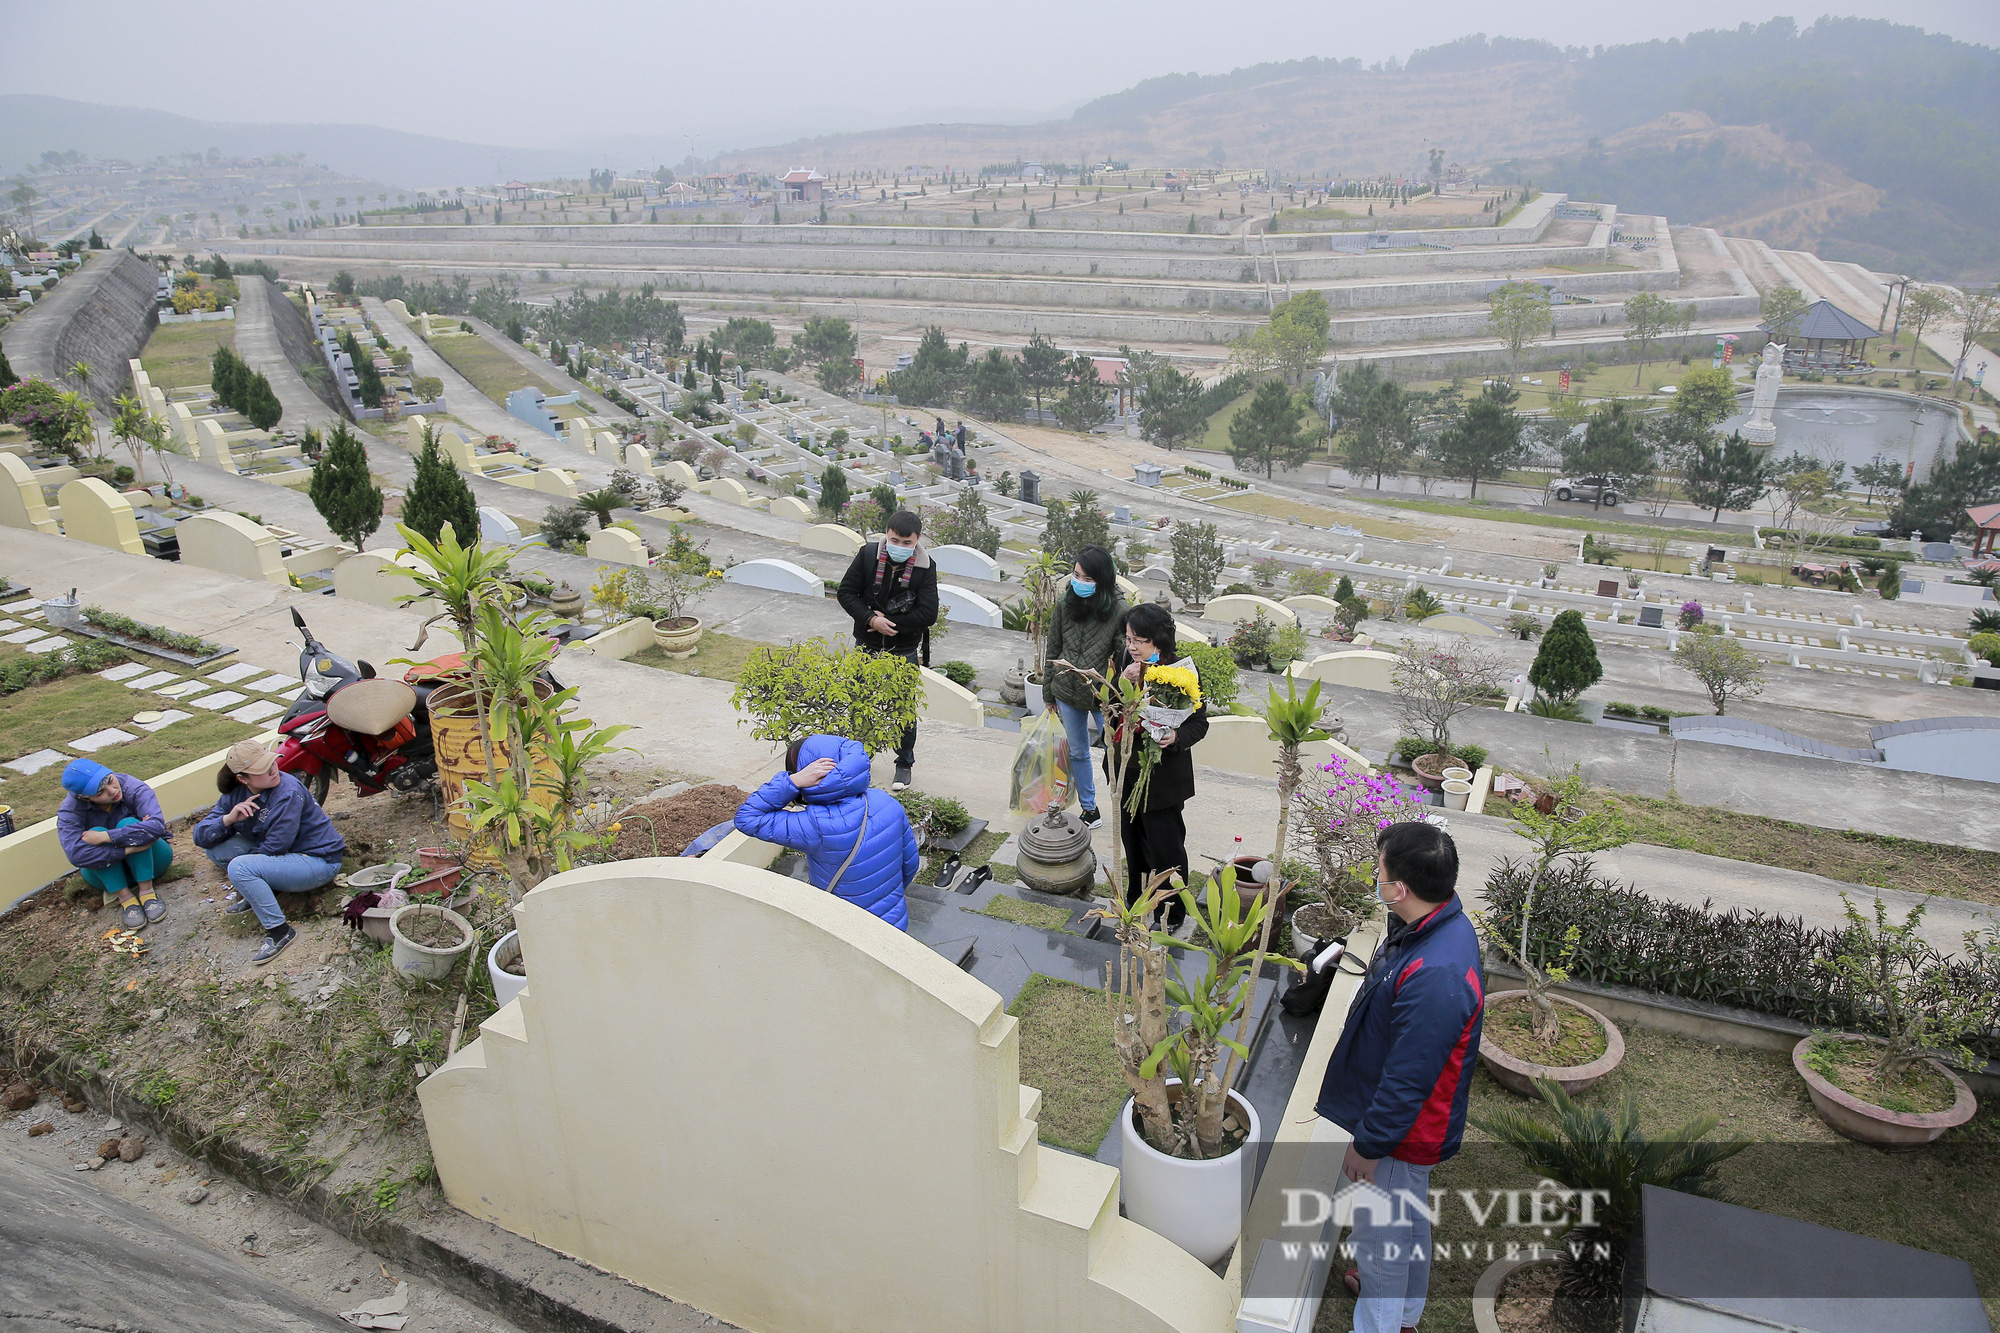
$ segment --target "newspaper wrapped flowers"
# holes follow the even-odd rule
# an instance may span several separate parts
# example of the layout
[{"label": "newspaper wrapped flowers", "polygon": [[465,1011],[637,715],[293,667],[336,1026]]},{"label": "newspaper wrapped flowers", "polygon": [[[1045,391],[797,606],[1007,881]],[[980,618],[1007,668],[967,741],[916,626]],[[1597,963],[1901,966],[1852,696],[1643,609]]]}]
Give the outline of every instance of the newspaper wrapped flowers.
[{"label": "newspaper wrapped flowers", "polygon": [[1138,709],[1138,725],[1141,733],[1137,754],[1137,773],[1125,806],[1127,814],[1136,814],[1143,809],[1152,773],[1158,762],[1165,739],[1190,717],[1201,702],[1199,675],[1191,658],[1183,658],[1173,663],[1146,666],[1141,681],[1141,703]]}]

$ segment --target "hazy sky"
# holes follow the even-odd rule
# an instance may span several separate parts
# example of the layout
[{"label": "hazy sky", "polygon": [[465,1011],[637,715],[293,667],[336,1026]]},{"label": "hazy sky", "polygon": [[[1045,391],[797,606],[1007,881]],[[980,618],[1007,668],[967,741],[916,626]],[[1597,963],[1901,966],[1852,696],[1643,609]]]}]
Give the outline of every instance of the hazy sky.
[{"label": "hazy sky", "polygon": [[479,142],[542,148],[621,134],[690,136],[705,154],[747,127],[789,132],[867,128],[935,118],[1015,118],[1072,105],[1165,72],[1214,73],[1257,62],[1315,56],[1384,60],[1477,31],[1585,46],[1640,41],[1789,14],[1803,25],[1826,13],[1888,18],[2000,47],[2000,4],[1993,0],[1852,0],[1839,6],[1696,0],[1668,6],[1561,0],[1515,7],[1478,0],[1425,0],[1416,6],[1369,0],[1238,0],[1223,6],[1192,0],[1007,0],[977,5],[958,0],[812,0],[665,6],[645,0],[480,0],[345,0],[331,7],[216,0],[95,0],[85,9],[25,5],[7,19],[9,50],[62,52],[57,59],[9,59],[0,70],[0,92],[39,93],[234,122],[356,122]]}]

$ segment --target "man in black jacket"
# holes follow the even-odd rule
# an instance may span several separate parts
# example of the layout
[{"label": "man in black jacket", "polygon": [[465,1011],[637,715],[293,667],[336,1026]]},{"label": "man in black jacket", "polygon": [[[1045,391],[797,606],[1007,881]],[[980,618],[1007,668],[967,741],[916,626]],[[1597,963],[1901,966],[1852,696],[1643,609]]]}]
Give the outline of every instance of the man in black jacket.
[{"label": "man in black jacket", "polygon": [[[907,510],[889,518],[884,541],[866,543],[856,554],[839,585],[837,597],[844,611],[853,619],[855,644],[872,652],[889,653],[917,663],[920,649],[927,655],[928,631],[938,618],[937,574],[920,539],[920,518]],[[892,790],[904,790],[911,782],[916,732],[913,724],[903,732],[896,757]]]}]

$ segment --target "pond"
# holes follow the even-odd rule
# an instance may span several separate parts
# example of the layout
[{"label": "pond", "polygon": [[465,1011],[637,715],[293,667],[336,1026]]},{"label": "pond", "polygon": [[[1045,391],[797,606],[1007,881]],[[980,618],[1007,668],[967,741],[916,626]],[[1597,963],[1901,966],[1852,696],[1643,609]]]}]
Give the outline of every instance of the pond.
[{"label": "pond", "polygon": [[[1914,468],[1915,479],[1926,478],[1941,449],[1953,448],[1961,434],[1958,412],[1949,404],[1919,400],[1914,397],[1804,386],[1781,388],[1774,420],[1778,431],[1772,457],[1782,459],[1797,451],[1827,462],[1845,462],[1850,472],[1879,455]],[[1747,421],[1746,413],[1726,419],[1719,428],[1725,435]]]}]

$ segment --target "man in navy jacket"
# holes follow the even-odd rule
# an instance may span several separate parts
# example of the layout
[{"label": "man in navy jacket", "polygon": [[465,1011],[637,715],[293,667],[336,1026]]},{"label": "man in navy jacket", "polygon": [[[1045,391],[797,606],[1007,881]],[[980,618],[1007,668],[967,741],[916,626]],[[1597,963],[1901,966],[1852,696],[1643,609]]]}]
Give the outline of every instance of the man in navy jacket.
[{"label": "man in navy jacket", "polygon": [[1459,863],[1454,843],[1442,830],[1425,822],[1393,824],[1378,836],[1377,894],[1392,915],[1391,935],[1373,958],[1329,1064],[1315,1111],[1351,1133],[1341,1174],[1350,1182],[1355,1202],[1351,1240],[1358,1263],[1345,1276],[1356,1295],[1355,1333],[1394,1333],[1415,1328],[1424,1307],[1430,1267],[1429,1179],[1432,1166],[1453,1156],[1460,1145],[1480,1037],[1484,989],[1481,944],[1454,891]]}]

